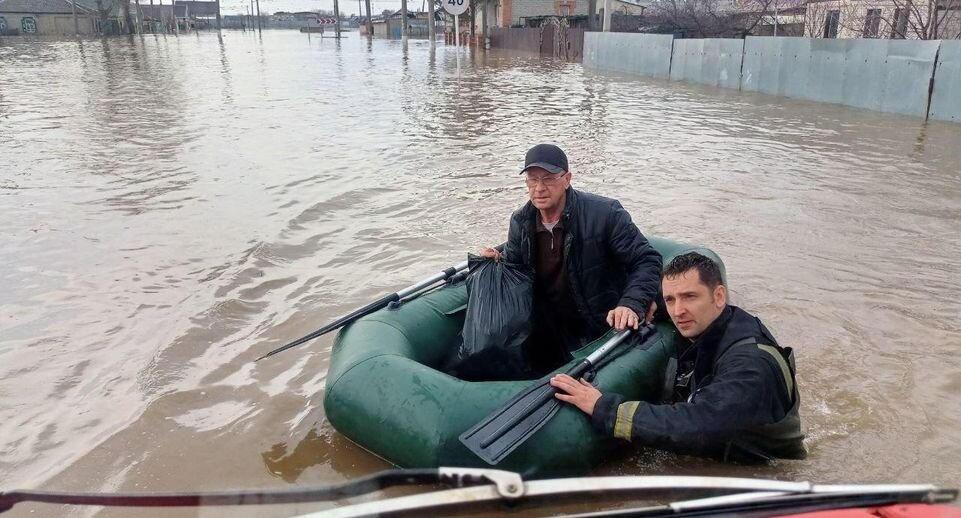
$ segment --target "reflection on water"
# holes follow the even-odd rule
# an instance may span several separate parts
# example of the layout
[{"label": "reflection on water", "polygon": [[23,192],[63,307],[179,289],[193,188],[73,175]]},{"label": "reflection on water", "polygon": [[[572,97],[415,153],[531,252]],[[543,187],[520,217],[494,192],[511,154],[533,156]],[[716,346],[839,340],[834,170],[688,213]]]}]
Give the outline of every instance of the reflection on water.
[{"label": "reflection on water", "polygon": [[371,299],[459,261],[466,251],[503,240],[509,215],[526,196],[517,175],[524,152],[533,142],[554,141],[569,151],[576,186],[621,199],[643,231],[712,246],[726,259],[735,302],[761,315],[783,343],[797,349],[811,459],[765,467],[733,467],[651,451],[631,452],[600,467],[597,473],[701,473],[858,482],[902,480],[954,483],[960,462],[957,390],[961,389],[957,286],[961,249],[956,228],[961,212],[961,127],[806,102],[595,73],[574,64],[495,52],[469,53],[422,42],[310,39],[298,33],[270,31],[101,40],[24,42],[0,40],[0,261],[0,477],[4,485],[92,490],[216,489],[335,482],[386,466],[329,428],[321,404],[332,337],[255,364],[252,359]]}]

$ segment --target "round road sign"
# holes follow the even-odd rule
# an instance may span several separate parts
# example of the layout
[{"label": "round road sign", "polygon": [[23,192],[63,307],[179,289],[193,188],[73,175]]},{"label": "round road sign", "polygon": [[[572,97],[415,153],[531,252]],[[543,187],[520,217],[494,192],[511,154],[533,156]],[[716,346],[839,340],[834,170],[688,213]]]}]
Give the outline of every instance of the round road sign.
[{"label": "round road sign", "polygon": [[443,7],[448,13],[456,16],[465,13],[469,5],[469,0],[442,0]]}]

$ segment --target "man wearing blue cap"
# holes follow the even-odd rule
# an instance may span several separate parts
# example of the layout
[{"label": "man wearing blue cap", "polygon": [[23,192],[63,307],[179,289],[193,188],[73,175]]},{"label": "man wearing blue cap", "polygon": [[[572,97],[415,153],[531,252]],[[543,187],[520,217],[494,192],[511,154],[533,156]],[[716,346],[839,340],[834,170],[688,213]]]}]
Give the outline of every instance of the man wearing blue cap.
[{"label": "man wearing blue cap", "polygon": [[618,201],[573,189],[567,157],[558,146],[540,143],[527,152],[523,170],[530,200],[511,216],[507,243],[502,254],[489,247],[481,253],[487,257],[533,268],[535,274],[533,331],[528,344],[528,356],[533,368],[540,373],[548,372],[570,359],[570,352],[610,329],[638,328],[642,316],[650,320],[656,307],[655,302],[659,287],[662,262],[660,254],[653,249]]}]

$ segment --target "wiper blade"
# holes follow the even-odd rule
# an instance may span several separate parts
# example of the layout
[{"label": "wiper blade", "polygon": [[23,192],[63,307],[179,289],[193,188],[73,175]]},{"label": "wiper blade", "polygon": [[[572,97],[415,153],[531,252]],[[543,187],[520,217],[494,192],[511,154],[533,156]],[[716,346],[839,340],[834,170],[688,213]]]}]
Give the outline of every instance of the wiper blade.
[{"label": "wiper blade", "polygon": [[94,493],[18,490],[0,493],[0,513],[10,509],[15,503],[32,502],[58,504],[133,507],[184,507],[237,505],[283,504],[337,500],[367,494],[390,487],[415,485],[438,484],[450,487],[461,487],[479,484],[492,484],[508,496],[513,492],[519,492],[523,484],[521,477],[515,473],[499,470],[460,468],[439,468],[435,469],[404,469],[388,470],[340,484],[318,488],[305,488],[274,490],[252,490],[201,492],[131,493]]},{"label": "wiper blade", "polygon": [[712,497],[620,511],[608,511],[605,515],[622,513],[635,516],[684,515],[694,516],[719,512],[755,512],[801,506],[808,508],[849,506],[909,502],[940,503],[954,501],[959,492],[930,485],[814,485],[810,483],[741,478],[682,476],[633,476],[589,477],[525,481],[516,473],[501,470],[465,468],[388,470],[348,482],[327,487],[274,490],[158,493],[83,493],[40,491],[20,491],[0,492],[0,513],[21,502],[84,505],[146,507],[283,504],[339,500],[371,493],[390,487],[436,485],[455,488],[342,506],[306,516],[345,517],[416,512],[421,513],[446,507],[467,507],[478,503],[513,501],[552,502],[561,496],[575,497],[602,494],[650,496],[668,491],[700,492]]}]

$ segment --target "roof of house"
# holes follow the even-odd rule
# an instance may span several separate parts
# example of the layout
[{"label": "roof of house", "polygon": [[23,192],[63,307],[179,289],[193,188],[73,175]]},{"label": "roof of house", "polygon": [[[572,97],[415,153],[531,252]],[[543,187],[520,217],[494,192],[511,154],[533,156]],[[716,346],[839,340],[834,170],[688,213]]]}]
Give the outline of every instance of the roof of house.
[{"label": "roof of house", "polygon": [[[108,16],[115,17],[120,16],[121,0],[102,0],[101,5],[105,8],[109,8]],[[97,12],[97,7],[96,0],[76,0],[78,7],[82,5],[92,12]],[[131,0],[126,0],[129,5]]]},{"label": "roof of house", "polygon": [[[71,14],[73,11],[72,3],[68,0],[0,0],[0,12],[42,14]],[[79,14],[89,14],[94,11],[78,2],[77,9]]]}]

